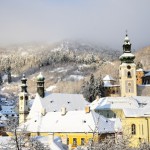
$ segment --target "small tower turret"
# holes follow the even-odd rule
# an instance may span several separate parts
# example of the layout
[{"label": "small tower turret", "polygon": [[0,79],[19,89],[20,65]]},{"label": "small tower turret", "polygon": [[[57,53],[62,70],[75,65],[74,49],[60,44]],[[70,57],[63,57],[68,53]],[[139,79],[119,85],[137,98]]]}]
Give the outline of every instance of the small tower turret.
[{"label": "small tower turret", "polygon": [[44,82],[45,79],[41,72],[40,73],[37,77],[37,92],[40,96],[40,97],[44,98],[45,95]]},{"label": "small tower turret", "polygon": [[26,80],[25,76],[24,74],[21,80],[22,84],[21,85],[21,91],[19,95],[19,124],[21,124],[25,122],[26,122],[27,115],[29,114],[28,105],[28,96],[27,87],[27,83],[26,85],[27,79]]},{"label": "small tower turret", "polygon": [[126,36],[124,40],[123,49],[123,53],[119,58],[121,62],[120,68],[119,70],[119,74],[121,90],[121,96],[137,96],[137,92],[136,77],[136,66],[134,62],[135,57],[131,52],[131,44],[128,36],[126,33]]}]

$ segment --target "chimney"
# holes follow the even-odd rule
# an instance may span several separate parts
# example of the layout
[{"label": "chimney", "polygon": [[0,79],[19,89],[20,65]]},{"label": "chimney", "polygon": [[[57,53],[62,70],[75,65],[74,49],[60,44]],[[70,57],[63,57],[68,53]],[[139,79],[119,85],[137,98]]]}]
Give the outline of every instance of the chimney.
[{"label": "chimney", "polygon": [[62,116],[66,114],[66,107],[62,107],[61,110],[61,114]]},{"label": "chimney", "polygon": [[98,94],[96,97],[96,101],[99,101],[100,98]]},{"label": "chimney", "polygon": [[42,108],[41,113],[44,117],[46,113],[46,109],[44,108]]},{"label": "chimney", "polygon": [[90,106],[86,106],[85,108],[85,112],[88,113],[90,113]]}]

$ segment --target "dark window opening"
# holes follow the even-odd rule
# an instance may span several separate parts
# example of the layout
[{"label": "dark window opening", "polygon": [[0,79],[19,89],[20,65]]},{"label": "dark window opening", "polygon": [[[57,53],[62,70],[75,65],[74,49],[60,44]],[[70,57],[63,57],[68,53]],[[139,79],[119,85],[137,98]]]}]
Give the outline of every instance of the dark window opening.
[{"label": "dark window opening", "polygon": [[84,145],[85,143],[85,138],[81,138],[81,145]]},{"label": "dark window opening", "polygon": [[131,134],[134,135],[136,134],[136,126],[137,125],[133,124],[131,126]]},{"label": "dark window opening", "polygon": [[128,71],[127,76],[129,78],[131,78],[131,73],[132,72]]},{"label": "dark window opening", "polygon": [[73,146],[77,146],[77,138],[73,138]]}]

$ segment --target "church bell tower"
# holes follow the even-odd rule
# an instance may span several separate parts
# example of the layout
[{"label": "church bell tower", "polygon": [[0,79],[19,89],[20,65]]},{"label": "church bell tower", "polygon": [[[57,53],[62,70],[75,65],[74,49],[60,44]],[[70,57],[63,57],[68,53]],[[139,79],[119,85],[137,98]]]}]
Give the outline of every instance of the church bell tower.
[{"label": "church bell tower", "polygon": [[27,83],[26,85],[27,79],[26,80],[25,76],[24,74],[21,80],[22,84],[21,87],[21,91],[19,95],[19,124],[25,123],[26,121],[27,115],[29,114],[28,107],[28,96],[27,87]]},{"label": "church bell tower", "polygon": [[137,92],[136,77],[136,64],[134,62],[135,57],[131,52],[131,44],[128,36],[126,33],[126,36],[124,40],[123,49],[123,53],[119,58],[121,62],[121,64],[119,68],[119,75],[121,91],[121,96],[124,97],[137,96]]},{"label": "church bell tower", "polygon": [[37,93],[38,93],[40,97],[44,98],[45,95],[44,82],[45,79],[41,72],[40,73],[37,77]]}]

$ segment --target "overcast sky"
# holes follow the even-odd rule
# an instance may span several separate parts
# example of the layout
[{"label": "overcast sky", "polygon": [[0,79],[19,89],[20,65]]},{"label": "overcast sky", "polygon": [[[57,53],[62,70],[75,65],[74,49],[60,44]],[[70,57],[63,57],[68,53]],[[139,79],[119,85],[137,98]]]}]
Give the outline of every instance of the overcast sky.
[{"label": "overcast sky", "polygon": [[133,49],[138,49],[150,45],[150,0],[0,0],[0,44],[8,44],[24,42],[39,41],[50,41],[48,42],[58,41],[64,39],[83,39],[93,41],[106,45],[111,48],[121,49],[126,30],[128,30],[129,37],[130,37]]}]

